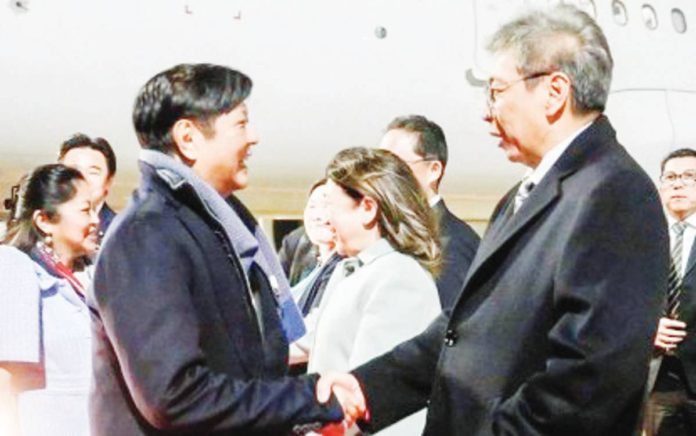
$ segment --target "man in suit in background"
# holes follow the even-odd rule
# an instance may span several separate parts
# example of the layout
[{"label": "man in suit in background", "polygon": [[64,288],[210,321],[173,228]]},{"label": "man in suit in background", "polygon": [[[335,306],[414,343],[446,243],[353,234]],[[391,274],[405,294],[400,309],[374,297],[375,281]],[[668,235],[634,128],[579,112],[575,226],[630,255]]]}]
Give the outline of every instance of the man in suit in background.
[{"label": "man in suit in background", "polygon": [[439,193],[439,189],[448,160],[447,144],[442,129],[435,123],[422,116],[413,115],[395,118],[389,125],[379,147],[391,151],[408,164],[427,196],[430,206],[434,209],[439,223],[443,262],[442,270],[436,281],[441,304],[444,309],[451,307],[462,286],[472,260],[478,247],[480,239],[471,227],[449,211]]},{"label": "man in suit in background", "polygon": [[319,383],[320,394],[335,381],[363,386],[371,419],[360,425],[376,431],[427,405],[426,435],[632,435],[638,426],[653,339],[662,305],[669,269],[668,239],[665,220],[654,184],[616,139],[615,133],[603,112],[609,92],[613,62],[604,34],[591,17],[571,6],[561,4],[551,9],[528,12],[497,30],[488,46],[495,58],[487,89],[488,109],[484,118],[509,160],[529,166],[528,176],[502,198],[474,259],[462,291],[450,313],[444,312],[425,332],[353,371],[353,375],[329,373]]},{"label": "man in suit in background", "polygon": [[114,180],[117,166],[115,153],[109,143],[103,138],[93,138],[81,133],[77,133],[61,144],[58,160],[67,166],[78,169],[83,175],[88,183],[92,192],[91,200],[99,218],[99,236],[102,238],[116,215],[106,202],[107,197]]},{"label": "man in suit in background", "polygon": [[105,239],[96,266],[90,305],[93,310],[93,387],[90,408],[93,435],[184,435],[239,434],[270,435],[286,434],[296,424],[337,422],[344,416],[336,398],[322,405],[315,398],[315,377],[287,378],[288,344],[305,333],[301,317],[289,293],[289,287],[274,252],[254,218],[233,193],[246,187],[250,178],[246,160],[259,139],[249,122],[245,101],[251,91],[251,79],[241,73],[222,66],[206,64],[181,64],[155,75],[143,86],[134,105],[133,121],[142,150],[140,155],[141,185],[126,210],[118,216]]},{"label": "man in suit in background", "polygon": [[655,343],[659,366],[650,398],[646,415],[646,432],[648,436],[657,435],[671,436],[696,435],[696,267],[696,247],[694,243],[696,236],[696,163],[696,150],[685,148],[671,152],[661,163],[660,193],[667,216],[670,232],[672,263],[671,279],[664,295],[668,298],[664,314],[659,322]]},{"label": "man in suit in background", "polygon": [[308,236],[303,225],[289,232],[288,234],[283,237],[280,248],[278,252],[279,261],[288,279],[290,285],[294,286],[307,276],[317,265],[317,251]]}]

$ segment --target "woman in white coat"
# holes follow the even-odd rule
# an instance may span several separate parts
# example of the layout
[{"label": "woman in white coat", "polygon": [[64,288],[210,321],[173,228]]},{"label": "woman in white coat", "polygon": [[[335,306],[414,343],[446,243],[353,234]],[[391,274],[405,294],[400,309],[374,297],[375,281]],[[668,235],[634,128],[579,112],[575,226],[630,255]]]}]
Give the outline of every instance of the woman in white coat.
[{"label": "woman in white coat", "polygon": [[[328,284],[319,311],[314,342],[309,355],[309,372],[321,372],[331,370],[347,371],[387,351],[424,330],[441,311],[436,285],[433,278],[440,266],[440,251],[436,223],[422,191],[408,166],[391,152],[376,149],[352,148],[338,153],[327,167],[327,202],[330,219],[336,234],[338,252],[346,256],[337,266]],[[424,410],[382,431],[379,435],[421,435],[425,420]],[[357,426],[350,431],[357,433]]]}]

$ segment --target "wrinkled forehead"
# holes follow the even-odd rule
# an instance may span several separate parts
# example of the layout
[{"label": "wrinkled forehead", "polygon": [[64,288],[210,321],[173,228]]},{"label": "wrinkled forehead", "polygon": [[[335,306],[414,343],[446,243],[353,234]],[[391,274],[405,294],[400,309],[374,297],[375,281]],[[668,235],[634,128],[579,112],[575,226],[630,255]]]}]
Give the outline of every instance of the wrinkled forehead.
[{"label": "wrinkled forehead", "polygon": [[394,128],[386,132],[382,139],[380,146],[381,149],[387,150],[393,153],[403,160],[412,160],[413,157],[420,157],[416,151],[418,143],[420,139],[420,133],[401,128]]},{"label": "wrinkled forehead", "polygon": [[516,78],[519,76],[521,71],[518,60],[518,56],[511,50],[505,50],[493,54],[489,63],[489,76],[488,83],[491,84],[499,82],[507,82]]},{"label": "wrinkled forehead", "polygon": [[667,161],[664,168],[664,173],[675,173],[679,174],[687,171],[696,172],[696,157],[687,156],[685,157],[679,157],[673,158]]}]

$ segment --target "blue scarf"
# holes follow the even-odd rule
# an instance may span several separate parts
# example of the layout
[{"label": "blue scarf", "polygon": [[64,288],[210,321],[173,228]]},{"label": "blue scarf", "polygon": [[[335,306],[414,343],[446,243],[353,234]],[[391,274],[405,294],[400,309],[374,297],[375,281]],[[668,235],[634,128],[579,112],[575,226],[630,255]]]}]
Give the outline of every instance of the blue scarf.
[{"label": "blue scarf", "polygon": [[[301,314],[290,293],[290,287],[274,251],[260,227],[237,199],[231,198],[229,203],[207,183],[200,178],[191,168],[163,153],[150,150],[141,150],[140,161],[152,166],[158,175],[175,191],[186,185],[190,186],[202,202],[208,214],[221,225],[228,240],[237,254],[248,278],[253,263],[257,265],[267,277],[277,303],[283,331],[288,341],[293,342],[305,334],[305,328]],[[243,220],[239,213],[248,214],[247,221]]]}]

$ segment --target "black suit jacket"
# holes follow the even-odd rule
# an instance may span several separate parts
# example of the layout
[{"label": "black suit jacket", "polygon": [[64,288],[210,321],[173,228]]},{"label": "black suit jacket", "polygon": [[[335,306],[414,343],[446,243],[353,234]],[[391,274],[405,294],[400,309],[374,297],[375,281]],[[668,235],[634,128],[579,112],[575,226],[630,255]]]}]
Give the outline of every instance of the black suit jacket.
[{"label": "black suit jacket", "polygon": [[444,309],[451,307],[460,291],[469,268],[480,242],[480,238],[472,228],[449,211],[442,199],[433,208],[439,223],[441,247],[442,247],[443,268],[436,282],[441,304]]},{"label": "black suit jacket", "polygon": [[317,250],[308,238],[303,226],[301,226],[287,234],[283,239],[278,254],[280,262],[291,286],[293,286],[307,276],[317,265]]},{"label": "black suit jacket", "polygon": [[[341,409],[335,400],[328,406],[320,406],[314,398],[315,381],[313,377],[295,379],[285,378],[288,344],[282,331],[275,301],[266,276],[255,268],[247,278],[237,255],[216,221],[212,220],[188,184],[173,190],[148,164],[142,164],[143,184],[126,210],[117,217],[99,253],[90,303],[94,311],[93,323],[94,351],[93,357],[94,385],[90,401],[92,431],[94,435],[194,435],[223,434],[276,435],[286,433],[292,425],[342,419]],[[250,296],[251,288],[259,293],[262,330]],[[240,204],[236,204],[243,219],[250,217]]]},{"label": "black suit jacket", "polygon": [[104,203],[98,214],[99,220],[99,233],[102,237],[106,233],[113,220],[116,217],[116,213],[110,207],[107,203]]},{"label": "black suit jacket", "polygon": [[[660,201],[652,181],[615,140],[615,134],[607,119],[602,116],[576,138],[516,213],[504,221],[498,220],[485,235],[469,271],[462,292],[450,313],[444,312],[424,333],[354,371],[366,390],[374,430],[380,428],[429,403],[426,435],[633,435],[638,420],[657,321],[661,311],[668,274],[669,242]],[[502,205],[515,194],[510,190]]]},{"label": "black suit jacket", "polygon": [[682,293],[680,297],[680,304],[679,319],[685,322],[687,326],[686,330],[687,334],[683,342],[677,346],[675,355],[681,362],[690,388],[692,392],[696,389],[696,243],[692,247],[682,281]]}]

